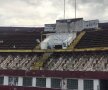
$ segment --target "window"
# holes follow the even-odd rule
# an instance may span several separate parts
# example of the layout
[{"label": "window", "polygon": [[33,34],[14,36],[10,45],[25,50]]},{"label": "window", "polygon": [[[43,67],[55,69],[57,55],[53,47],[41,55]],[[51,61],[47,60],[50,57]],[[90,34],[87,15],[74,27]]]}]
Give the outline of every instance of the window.
[{"label": "window", "polygon": [[3,85],[4,79],[4,77],[0,77],[0,85]]},{"label": "window", "polygon": [[93,90],[93,80],[84,80],[84,90]]},{"label": "window", "polygon": [[36,78],[36,86],[41,87],[46,87],[46,78]]},{"label": "window", "polygon": [[13,85],[17,86],[18,84],[18,77],[9,77],[8,83],[9,85]]},{"label": "window", "polygon": [[67,88],[73,90],[78,90],[78,80],[76,79],[67,79]]},{"label": "window", "polygon": [[51,88],[61,88],[61,79],[52,78],[51,81]]},{"label": "window", "polygon": [[23,77],[23,86],[32,86],[32,77]]}]

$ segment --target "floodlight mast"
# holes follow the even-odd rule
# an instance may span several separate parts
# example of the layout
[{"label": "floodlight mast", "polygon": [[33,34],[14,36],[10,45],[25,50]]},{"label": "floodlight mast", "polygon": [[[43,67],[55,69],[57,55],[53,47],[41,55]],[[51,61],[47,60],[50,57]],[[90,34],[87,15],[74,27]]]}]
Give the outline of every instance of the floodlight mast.
[{"label": "floodlight mast", "polygon": [[65,18],[65,0],[64,1],[64,20]]},{"label": "floodlight mast", "polygon": [[77,10],[76,6],[77,8],[76,3],[77,3],[76,0],[75,1],[75,20],[76,18],[76,8]]}]

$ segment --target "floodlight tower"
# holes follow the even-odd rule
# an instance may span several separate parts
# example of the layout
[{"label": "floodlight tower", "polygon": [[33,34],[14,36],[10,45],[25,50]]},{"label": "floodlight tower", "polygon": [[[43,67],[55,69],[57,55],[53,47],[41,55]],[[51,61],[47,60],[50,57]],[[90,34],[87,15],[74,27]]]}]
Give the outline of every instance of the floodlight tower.
[{"label": "floodlight tower", "polygon": [[76,3],[77,3],[76,0],[75,1],[75,19],[76,17],[76,8],[77,10],[76,6],[77,8]]},{"label": "floodlight tower", "polygon": [[64,20],[65,18],[65,0],[64,1]]}]

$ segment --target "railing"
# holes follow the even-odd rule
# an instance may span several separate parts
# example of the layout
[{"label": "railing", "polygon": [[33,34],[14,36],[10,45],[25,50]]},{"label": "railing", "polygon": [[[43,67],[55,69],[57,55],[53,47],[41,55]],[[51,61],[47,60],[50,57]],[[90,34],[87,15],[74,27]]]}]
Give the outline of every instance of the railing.
[{"label": "railing", "polygon": [[84,35],[86,32],[84,31],[82,31],[74,40],[70,45],[68,48],[69,49],[74,49],[74,48],[80,40]]}]

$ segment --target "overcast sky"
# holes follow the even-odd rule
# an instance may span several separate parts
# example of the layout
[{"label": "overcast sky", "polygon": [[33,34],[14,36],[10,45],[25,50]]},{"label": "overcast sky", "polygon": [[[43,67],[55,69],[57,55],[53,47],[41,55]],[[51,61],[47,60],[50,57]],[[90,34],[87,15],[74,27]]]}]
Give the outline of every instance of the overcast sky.
[{"label": "overcast sky", "polygon": [[[7,26],[42,26],[46,23],[55,23],[56,19],[62,19],[64,15],[63,14],[63,6],[64,0],[0,0],[0,25]],[[108,0],[77,0],[77,17],[82,17],[87,20],[92,19],[108,20]],[[74,18],[74,0],[66,0],[66,18]]]}]

